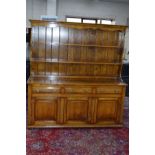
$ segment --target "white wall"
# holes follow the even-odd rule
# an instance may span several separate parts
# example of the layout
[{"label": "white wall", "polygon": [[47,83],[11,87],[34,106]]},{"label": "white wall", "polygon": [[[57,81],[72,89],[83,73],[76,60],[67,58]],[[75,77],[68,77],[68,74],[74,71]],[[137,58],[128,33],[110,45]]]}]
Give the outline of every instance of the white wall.
[{"label": "white wall", "polygon": [[46,15],[47,13],[47,0],[26,0],[26,21],[27,19],[26,23],[27,27],[30,27],[29,19],[40,19],[41,14],[42,15]]},{"label": "white wall", "polygon": [[32,19],[33,16],[32,11],[32,7],[33,9],[32,5],[32,3],[33,5],[32,0],[26,0],[26,26],[29,27],[30,25],[29,26],[29,21],[27,20]]},{"label": "white wall", "polygon": [[116,24],[125,25],[127,24],[127,19],[129,16],[129,7],[128,3],[116,2],[107,2],[99,0],[58,0],[58,7],[57,14],[59,18],[59,20],[65,20],[65,15],[79,16],[94,17],[114,17],[116,20]]},{"label": "white wall", "polygon": [[56,4],[57,0],[47,0],[47,15],[50,16],[56,16]]},{"label": "white wall", "polygon": [[[55,0],[58,2],[54,4],[58,6],[50,6],[55,9],[56,9],[57,15],[60,21],[61,20],[65,20],[65,15],[81,16],[92,17],[112,17],[116,19],[116,24],[125,25],[126,25],[127,21],[127,19],[129,16],[129,5],[128,3],[116,2],[107,2],[99,0]],[[48,10],[47,7],[47,0],[26,0],[26,20],[27,18],[26,24],[28,28],[30,26],[29,19],[40,19],[40,16],[43,15],[47,15]]]}]

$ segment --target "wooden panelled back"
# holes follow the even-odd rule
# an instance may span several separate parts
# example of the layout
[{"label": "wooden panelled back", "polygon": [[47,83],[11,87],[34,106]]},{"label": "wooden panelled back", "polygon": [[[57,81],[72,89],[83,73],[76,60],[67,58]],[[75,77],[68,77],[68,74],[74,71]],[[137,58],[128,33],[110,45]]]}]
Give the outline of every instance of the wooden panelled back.
[{"label": "wooden panelled back", "polygon": [[30,58],[31,64],[31,76],[52,76],[80,76],[78,77],[87,76],[94,76],[115,77],[119,77],[121,72],[122,61],[124,38],[125,26],[104,25],[88,24],[71,23],[61,22],[52,22],[35,20],[31,20],[32,29],[31,38],[31,54]]}]

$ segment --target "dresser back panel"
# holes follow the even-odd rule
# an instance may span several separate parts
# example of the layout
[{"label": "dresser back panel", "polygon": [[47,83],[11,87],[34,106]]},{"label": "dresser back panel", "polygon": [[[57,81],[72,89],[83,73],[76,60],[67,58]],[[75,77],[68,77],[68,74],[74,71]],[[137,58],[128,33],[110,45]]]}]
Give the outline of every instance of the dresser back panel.
[{"label": "dresser back panel", "polygon": [[63,76],[61,75],[70,76],[110,76],[119,77],[122,65],[122,61],[124,33],[123,29],[120,29],[113,27],[110,28],[97,26],[97,24],[95,28],[93,24],[84,24],[83,26],[78,24],[73,24],[59,23],[59,22],[51,24],[49,23],[44,23],[37,24],[32,22],[31,47],[31,75],[50,75]]}]

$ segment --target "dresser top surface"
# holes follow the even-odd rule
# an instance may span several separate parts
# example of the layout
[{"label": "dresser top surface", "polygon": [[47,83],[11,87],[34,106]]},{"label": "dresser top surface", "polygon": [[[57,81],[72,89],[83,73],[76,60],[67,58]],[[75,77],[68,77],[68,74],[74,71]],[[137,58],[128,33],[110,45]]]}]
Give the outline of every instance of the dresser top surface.
[{"label": "dresser top surface", "polygon": [[52,76],[46,77],[36,77],[30,76],[29,80],[28,78],[28,83],[31,84],[59,84],[57,85],[61,84],[68,85],[66,84],[77,85],[81,85],[79,84],[84,85],[82,84],[87,85],[114,85],[118,84],[121,85],[125,85],[127,84],[123,83],[122,79],[118,77],[119,78],[113,78],[109,77],[100,79],[95,78],[89,79],[88,78],[82,79],[75,78],[61,77]]}]

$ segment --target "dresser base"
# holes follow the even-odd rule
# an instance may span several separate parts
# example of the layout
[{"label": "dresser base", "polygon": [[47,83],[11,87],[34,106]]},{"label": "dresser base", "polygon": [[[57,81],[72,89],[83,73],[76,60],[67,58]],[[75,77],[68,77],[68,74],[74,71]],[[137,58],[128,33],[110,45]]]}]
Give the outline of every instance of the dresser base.
[{"label": "dresser base", "polygon": [[121,83],[109,84],[77,84],[79,85],[71,84],[34,84],[30,83],[28,87],[28,128],[47,128],[51,127],[55,128],[70,127],[122,127],[123,123],[123,112],[124,104],[125,88],[125,84]]}]

